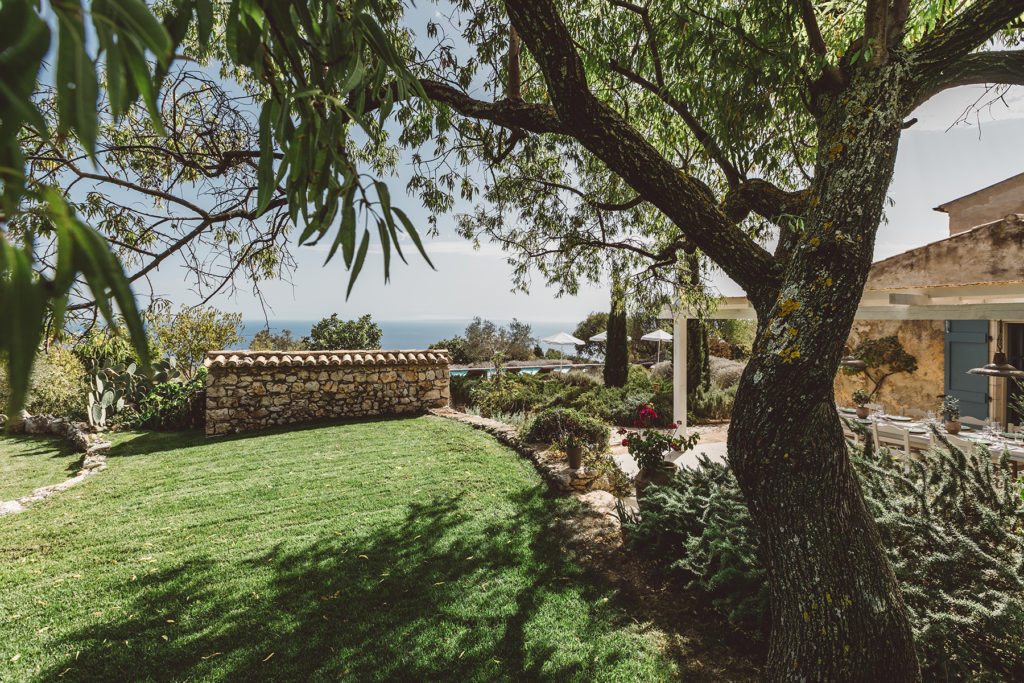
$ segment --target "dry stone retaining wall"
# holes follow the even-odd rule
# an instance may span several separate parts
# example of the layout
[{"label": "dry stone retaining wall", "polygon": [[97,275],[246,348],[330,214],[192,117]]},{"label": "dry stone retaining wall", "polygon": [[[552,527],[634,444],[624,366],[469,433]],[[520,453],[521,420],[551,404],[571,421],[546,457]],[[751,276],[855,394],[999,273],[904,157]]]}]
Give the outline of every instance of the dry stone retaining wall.
[{"label": "dry stone retaining wall", "polygon": [[447,351],[341,351],[283,352],[225,351],[210,352],[207,357],[206,435],[211,436],[334,418],[391,415],[415,413],[447,405],[450,397],[448,358]]}]

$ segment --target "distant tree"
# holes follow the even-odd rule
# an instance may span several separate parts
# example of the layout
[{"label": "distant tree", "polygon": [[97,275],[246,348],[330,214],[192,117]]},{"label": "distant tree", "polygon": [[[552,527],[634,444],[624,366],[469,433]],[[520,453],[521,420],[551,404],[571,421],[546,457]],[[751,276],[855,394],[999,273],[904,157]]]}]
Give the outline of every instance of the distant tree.
[{"label": "distant tree", "polygon": [[627,320],[625,294],[625,287],[617,271],[613,271],[610,311],[607,320],[607,335],[603,376],[605,387],[621,387],[625,385],[628,378],[629,355],[627,344]]},{"label": "distant tree", "polygon": [[588,357],[605,357],[605,343],[589,341],[594,335],[607,331],[608,312],[590,312],[576,327],[572,335],[587,342],[578,349],[581,354]]},{"label": "distant tree", "polygon": [[496,352],[503,352],[505,360],[529,360],[533,355],[533,339],[531,326],[514,319],[506,326],[500,326],[491,321],[476,317],[466,328],[464,338],[465,353],[470,362],[479,362],[490,361]]},{"label": "distant tree", "polygon": [[224,349],[243,341],[240,332],[241,313],[228,313],[212,307],[193,307],[181,306],[177,312],[173,313],[169,304],[162,303],[145,314],[147,326],[158,341],[159,347],[164,354],[175,358],[178,370],[187,378],[192,378],[201,366],[208,351]]},{"label": "distant tree", "polygon": [[379,349],[383,332],[368,313],[355,320],[341,320],[335,312],[331,316],[322,319],[312,326],[309,336],[301,340],[311,350],[332,350]]},{"label": "distant tree", "polygon": [[535,344],[532,350],[534,358],[544,358],[544,352],[542,348],[539,344]]},{"label": "distant tree", "polygon": [[525,361],[530,359],[532,355],[532,346],[534,342],[532,329],[529,324],[513,319],[502,331],[503,344],[500,350],[504,355],[505,360]]},{"label": "distant tree", "polygon": [[443,339],[429,345],[428,349],[445,349],[449,351],[450,357],[452,362],[458,364],[468,364],[472,361],[467,352],[465,337],[457,336],[447,339]]},{"label": "distant tree", "polygon": [[866,366],[863,370],[847,370],[852,374],[863,374],[871,384],[870,395],[874,398],[878,393],[887,379],[895,374],[916,372],[918,366],[916,357],[906,351],[897,336],[891,335],[875,339],[867,339],[860,342],[851,352],[852,356],[865,362]]},{"label": "distant tree", "polygon": [[285,351],[295,351],[306,350],[307,346],[302,338],[295,338],[290,330],[284,330],[280,333],[274,333],[268,328],[264,328],[257,332],[250,343],[250,350]]}]

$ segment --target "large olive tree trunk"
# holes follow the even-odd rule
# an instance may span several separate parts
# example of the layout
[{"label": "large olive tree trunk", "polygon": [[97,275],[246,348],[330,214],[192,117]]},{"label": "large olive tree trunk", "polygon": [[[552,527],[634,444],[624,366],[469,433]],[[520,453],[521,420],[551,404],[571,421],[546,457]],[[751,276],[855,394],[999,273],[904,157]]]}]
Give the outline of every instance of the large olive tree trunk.
[{"label": "large olive tree trunk", "polygon": [[901,90],[891,82],[895,77],[889,70],[870,82],[853,84],[843,96],[858,103],[825,103],[811,210],[802,229],[787,237],[782,247],[793,254],[779,287],[752,297],[760,318],[754,349],[739,386],[729,437],[729,457],[759,530],[769,570],[772,631],[766,675],[769,680],[907,681],[919,678],[909,617],[849,459],[834,401],[832,384],[872,260],[874,239],[891,178],[901,124],[898,114],[904,108],[889,101]]}]

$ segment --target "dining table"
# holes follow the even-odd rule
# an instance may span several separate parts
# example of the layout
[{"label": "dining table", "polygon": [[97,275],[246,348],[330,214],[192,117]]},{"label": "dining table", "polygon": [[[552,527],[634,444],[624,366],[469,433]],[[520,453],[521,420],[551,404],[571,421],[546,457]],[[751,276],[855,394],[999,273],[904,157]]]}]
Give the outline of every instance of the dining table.
[{"label": "dining table", "polygon": [[[846,420],[863,425],[869,429],[873,423],[877,423],[879,438],[891,445],[895,442],[903,442],[902,430],[908,431],[911,450],[924,451],[937,445],[932,429],[933,424],[941,434],[948,434],[943,424],[935,420],[929,420],[882,413],[874,413],[865,418],[859,418],[854,408],[839,406],[840,415]],[[1006,452],[1015,472],[1024,464],[1024,433],[1019,432],[1011,433],[1000,430],[994,431],[982,426],[961,423],[961,431],[955,436],[980,446],[986,446],[994,456]],[[857,437],[856,433],[844,421],[844,430],[848,436]]]}]

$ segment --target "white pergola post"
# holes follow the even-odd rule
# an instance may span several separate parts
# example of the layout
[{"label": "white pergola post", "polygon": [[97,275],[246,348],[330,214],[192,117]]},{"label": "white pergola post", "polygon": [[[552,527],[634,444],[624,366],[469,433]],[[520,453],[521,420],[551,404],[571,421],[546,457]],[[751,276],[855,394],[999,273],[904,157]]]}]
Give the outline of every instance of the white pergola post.
[{"label": "white pergola post", "polygon": [[679,425],[677,433],[685,437],[687,429],[687,318],[684,311],[674,314],[673,321],[673,419]]}]

